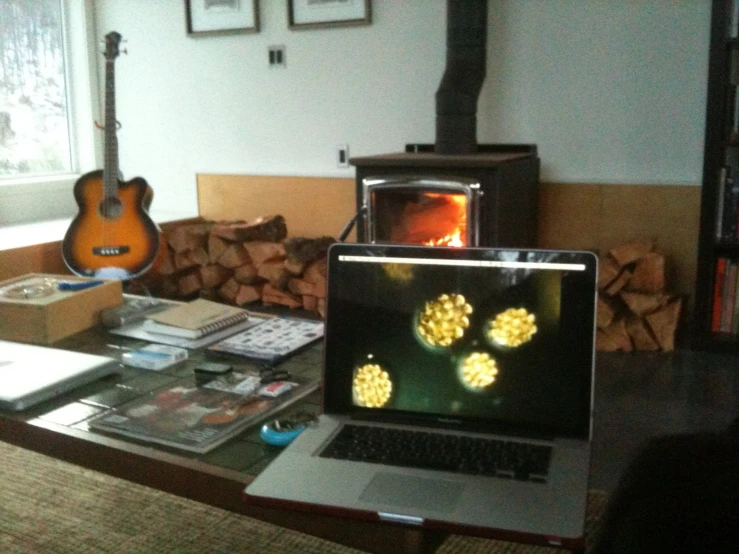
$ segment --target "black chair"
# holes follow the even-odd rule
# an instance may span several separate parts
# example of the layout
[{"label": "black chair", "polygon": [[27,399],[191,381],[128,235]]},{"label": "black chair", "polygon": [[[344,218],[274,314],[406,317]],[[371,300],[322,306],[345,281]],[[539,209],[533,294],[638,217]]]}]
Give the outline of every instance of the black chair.
[{"label": "black chair", "polygon": [[610,499],[593,544],[588,552],[592,554],[656,554],[660,553],[681,554],[739,554],[739,417],[724,433],[694,433],[663,436],[652,439],[640,450],[625,471]]}]

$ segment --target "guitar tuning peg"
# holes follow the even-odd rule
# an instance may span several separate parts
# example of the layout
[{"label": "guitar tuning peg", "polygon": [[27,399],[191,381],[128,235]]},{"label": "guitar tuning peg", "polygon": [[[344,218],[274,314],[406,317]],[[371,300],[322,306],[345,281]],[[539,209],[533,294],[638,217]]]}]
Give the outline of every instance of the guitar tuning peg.
[{"label": "guitar tuning peg", "polygon": [[123,49],[122,51],[121,49],[121,53],[125,54],[129,54],[128,53],[127,49]]}]

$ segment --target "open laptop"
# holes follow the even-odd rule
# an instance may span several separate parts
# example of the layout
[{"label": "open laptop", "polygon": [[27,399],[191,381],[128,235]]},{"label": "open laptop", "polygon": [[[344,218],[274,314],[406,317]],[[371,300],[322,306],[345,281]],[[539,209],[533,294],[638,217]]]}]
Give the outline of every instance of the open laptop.
[{"label": "open laptop", "polygon": [[112,373],[119,371],[120,364],[112,358],[45,347],[6,341],[0,341],[0,409],[15,411],[22,410]]},{"label": "open laptop", "polygon": [[[329,250],[327,308],[324,347],[323,415],[292,442],[244,491],[247,502],[374,519],[536,543],[578,547],[582,545],[588,485],[592,416],[597,258],[589,252],[351,244],[340,243]],[[478,450],[477,461],[459,461],[458,451]]]}]

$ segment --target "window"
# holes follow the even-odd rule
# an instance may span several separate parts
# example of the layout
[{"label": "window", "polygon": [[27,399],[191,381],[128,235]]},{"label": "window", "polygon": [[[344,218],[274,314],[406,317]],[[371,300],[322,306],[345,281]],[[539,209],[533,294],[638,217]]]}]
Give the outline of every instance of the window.
[{"label": "window", "polygon": [[98,105],[94,82],[96,45],[91,0],[0,0],[0,226],[35,221],[72,217],[77,211],[72,192],[72,186],[79,174],[96,168],[93,116]]},{"label": "window", "polygon": [[0,109],[0,172],[1,176],[58,173],[68,173],[72,171],[64,50],[62,9],[60,0],[0,0],[0,6],[3,16],[0,20]]}]

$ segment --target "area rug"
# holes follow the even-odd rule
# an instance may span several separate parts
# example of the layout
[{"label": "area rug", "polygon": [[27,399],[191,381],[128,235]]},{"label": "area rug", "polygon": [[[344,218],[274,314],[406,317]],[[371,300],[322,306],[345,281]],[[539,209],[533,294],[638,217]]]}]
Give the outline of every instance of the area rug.
[{"label": "area rug", "polygon": [[[29,553],[50,554],[135,553],[158,554],[256,553],[263,554],[349,554],[360,551],[333,543],[112,477],[0,442],[0,551],[4,554]],[[437,550],[437,554],[556,554],[561,550],[454,535],[448,538]],[[594,491],[590,493],[588,513],[588,534],[592,534],[606,502],[606,493]]]}]

